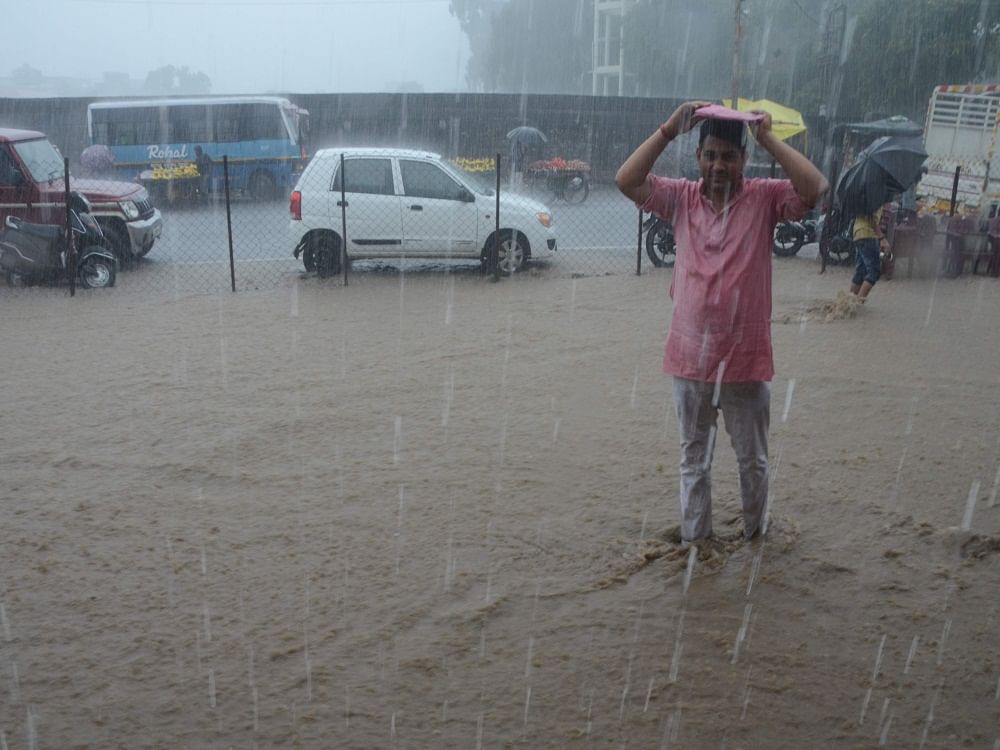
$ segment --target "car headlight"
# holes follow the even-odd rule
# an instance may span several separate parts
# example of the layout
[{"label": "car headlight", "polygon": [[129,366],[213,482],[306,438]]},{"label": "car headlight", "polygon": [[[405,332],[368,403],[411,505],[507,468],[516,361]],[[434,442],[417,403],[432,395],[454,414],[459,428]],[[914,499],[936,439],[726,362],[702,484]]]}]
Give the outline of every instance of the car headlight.
[{"label": "car headlight", "polygon": [[547,212],[539,212],[535,215],[541,225],[542,224],[545,227],[551,227],[551,215]]},{"label": "car headlight", "polygon": [[128,200],[118,203],[128,220],[133,220],[139,217],[140,213],[138,208],[135,202],[131,200]]}]

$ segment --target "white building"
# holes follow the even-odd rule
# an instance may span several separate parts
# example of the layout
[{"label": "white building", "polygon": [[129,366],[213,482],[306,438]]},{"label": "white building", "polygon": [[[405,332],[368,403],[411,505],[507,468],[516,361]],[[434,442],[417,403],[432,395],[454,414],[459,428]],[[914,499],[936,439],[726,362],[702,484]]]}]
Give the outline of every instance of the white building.
[{"label": "white building", "polygon": [[625,94],[623,64],[625,52],[623,48],[623,18],[626,12],[638,0],[594,0],[595,15],[593,56],[592,95],[620,96]]}]

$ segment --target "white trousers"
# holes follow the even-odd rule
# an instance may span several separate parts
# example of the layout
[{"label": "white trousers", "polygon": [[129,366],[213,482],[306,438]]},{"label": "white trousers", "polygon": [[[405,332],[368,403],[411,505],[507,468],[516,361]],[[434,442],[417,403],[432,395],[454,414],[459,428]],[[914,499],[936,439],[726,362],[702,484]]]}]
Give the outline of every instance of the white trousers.
[{"label": "white trousers", "polygon": [[716,435],[717,413],[721,410],[738,462],[745,536],[749,539],[759,532],[764,519],[768,492],[768,438],[770,407],[770,384],[765,382],[713,383],[673,377],[673,397],[679,425],[681,449],[680,477],[681,535],[686,542],[712,535],[711,470]]}]

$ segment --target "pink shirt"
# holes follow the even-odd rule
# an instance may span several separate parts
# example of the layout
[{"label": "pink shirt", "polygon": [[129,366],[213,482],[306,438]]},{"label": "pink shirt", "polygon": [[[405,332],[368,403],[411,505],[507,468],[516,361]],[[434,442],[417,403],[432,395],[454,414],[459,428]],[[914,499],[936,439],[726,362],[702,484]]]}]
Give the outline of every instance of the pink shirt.
[{"label": "pink shirt", "polygon": [[651,194],[641,208],[672,221],[678,250],[670,292],[674,307],[663,363],[664,373],[701,381],[716,382],[770,381],[774,373],[771,339],[771,258],[774,227],[779,220],[802,218],[808,210],[789,180],[765,179],[743,179],[741,189],[720,214],[716,212],[710,200],[702,192],[703,180],[671,179],[650,175]]}]

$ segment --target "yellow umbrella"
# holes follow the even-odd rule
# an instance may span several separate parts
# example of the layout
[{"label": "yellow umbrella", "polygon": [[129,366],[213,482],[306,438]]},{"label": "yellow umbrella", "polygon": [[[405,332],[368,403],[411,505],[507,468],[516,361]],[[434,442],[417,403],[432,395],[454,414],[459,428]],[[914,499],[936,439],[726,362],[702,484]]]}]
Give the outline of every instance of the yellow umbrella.
[{"label": "yellow umbrella", "polygon": [[[783,141],[801,133],[806,132],[807,128],[803,120],[801,113],[796,110],[766,99],[756,100],[749,100],[742,98],[738,99],[739,104],[738,109],[742,111],[760,110],[772,115],[772,131],[776,137]],[[724,99],[722,103],[726,106],[731,106],[731,99]]]}]

